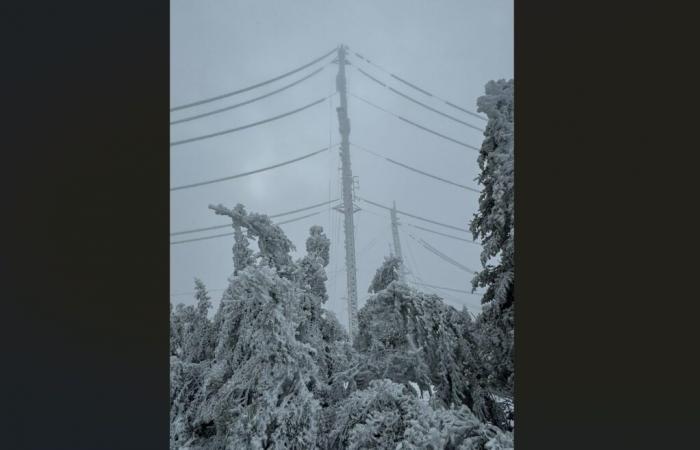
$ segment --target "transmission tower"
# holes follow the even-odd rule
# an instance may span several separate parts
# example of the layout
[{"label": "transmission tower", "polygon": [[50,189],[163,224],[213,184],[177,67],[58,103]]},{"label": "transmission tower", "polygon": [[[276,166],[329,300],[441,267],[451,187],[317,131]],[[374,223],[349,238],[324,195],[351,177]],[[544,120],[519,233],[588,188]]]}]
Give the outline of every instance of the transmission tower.
[{"label": "transmission tower", "polygon": [[398,227],[399,223],[397,214],[396,204],[394,200],[393,206],[390,212],[392,233],[393,241],[393,247],[394,255],[401,260],[399,278],[401,281],[405,281],[406,275],[406,269],[405,264],[403,259]]},{"label": "transmission tower", "polygon": [[350,336],[354,339],[357,332],[357,275],[355,249],[354,224],[354,213],[359,209],[354,203],[354,180],[351,168],[349,137],[350,131],[350,121],[348,117],[345,67],[346,63],[346,49],[345,45],[339,45],[337,58],[338,72],[336,79],[336,86],[340,96],[340,105],[337,109],[339,125],[339,131],[341,136],[340,151],[342,170],[342,203],[337,209],[344,214],[345,253],[349,331]]}]

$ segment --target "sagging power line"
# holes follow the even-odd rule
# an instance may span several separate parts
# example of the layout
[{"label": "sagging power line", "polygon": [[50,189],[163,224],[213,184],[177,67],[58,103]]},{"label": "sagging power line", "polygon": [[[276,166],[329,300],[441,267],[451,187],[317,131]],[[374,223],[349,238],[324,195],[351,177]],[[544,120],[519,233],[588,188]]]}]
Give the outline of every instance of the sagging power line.
[{"label": "sagging power line", "polygon": [[195,106],[233,96],[245,92],[268,84],[298,72],[313,65],[336,52],[336,47],[323,55],[297,68],[275,77],[259,83],[234,91],[193,102],[170,108],[171,112]]},{"label": "sagging power line", "polygon": [[353,51],[354,55],[369,64],[390,76],[400,82],[428,96],[441,101],[451,107],[457,109],[481,120],[486,121],[487,119],[475,112],[468,110],[438,96],[392,73],[365,57],[356,52]]},{"label": "sagging power line", "polygon": [[288,112],[263,120],[242,126],[217,132],[185,139],[170,143],[171,148],[172,147],[188,143],[215,137],[235,132],[274,121],[284,117],[298,113],[323,102],[331,98],[334,94],[330,95],[315,101],[304,106]]},{"label": "sagging power line", "polygon": [[[439,222],[413,214],[411,214],[397,209],[397,213],[403,215],[410,217],[430,223],[463,232],[468,232],[467,230],[452,225],[446,224]],[[358,199],[369,204],[385,209],[390,211],[392,208],[380,204],[363,198],[358,198]]]},{"label": "sagging power line", "polygon": [[[215,235],[202,237],[170,242],[170,245],[173,245],[187,243],[206,240],[228,236],[234,235],[234,232],[229,232]],[[291,219],[274,223],[277,225],[281,225],[290,223],[295,222],[309,217],[316,216],[322,212],[319,211]],[[230,223],[227,227],[231,227]]]},{"label": "sagging power line", "polygon": [[290,88],[304,81],[321,72],[327,65],[325,65],[318,69],[317,69],[304,77],[280,88],[258,97],[229,106],[199,114],[176,120],[170,122],[170,125],[174,125],[217,114],[250,104],[278,93]]},{"label": "sagging power line", "polygon": [[407,119],[382,107],[377,105],[370,101],[353,93],[350,93],[351,96],[365,103],[390,115],[402,121],[427,132],[437,136],[454,143],[479,152],[479,148],[474,146],[450,137],[429,128]]},{"label": "sagging power line", "polygon": [[472,240],[462,238],[444,233],[409,223],[401,224],[402,225],[406,225],[418,229],[439,235],[456,240],[462,241],[473,244],[479,246],[480,244]]},{"label": "sagging power line", "polygon": [[422,239],[417,238],[410,233],[407,234],[420,245],[435,255],[452,265],[462,270],[471,274],[476,274],[476,272],[460,263],[437,249]]},{"label": "sagging power line", "polygon": [[338,145],[335,144],[304,155],[287,161],[255,170],[234,175],[185,185],[170,188],[170,191],[182,190],[221,182],[239,178],[267,171],[297,162],[306,159],[324,152]]},{"label": "sagging power line", "polygon": [[356,69],[359,73],[392,92],[408,100],[442,116],[478,131],[483,132],[486,130],[461,120],[453,116],[443,112],[428,105],[390,86],[358,67]]},{"label": "sagging power line", "polygon": [[[334,199],[332,200],[326,201],[305,207],[292,210],[281,213],[270,215],[267,217],[274,218],[281,217],[292,214],[309,210],[336,202],[339,199]],[[219,225],[200,228],[181,231],[170,233],[170,236],[173,236],[193,233],[231,227],[231,223],[228,223],[224,225]]]},{"label": "sagging power line", "polygon": [[471,292],[469,291],[452,288],[434,285],[425,283],[413,282],[415,284],[443,290],[451,291],[470,295],[479,296],[483,296],[484,293],[480,292]]},{"label": "sagging power line", "polygon": [[423,171],[407,165],[382,155],[357,144],[350,144],[357,148],[375,156],[383,159],[392,164],[397,165],[406,169],[437,180],[460,188],[477,193],[481,193],[476,189],[472,188],[440,177]]}]

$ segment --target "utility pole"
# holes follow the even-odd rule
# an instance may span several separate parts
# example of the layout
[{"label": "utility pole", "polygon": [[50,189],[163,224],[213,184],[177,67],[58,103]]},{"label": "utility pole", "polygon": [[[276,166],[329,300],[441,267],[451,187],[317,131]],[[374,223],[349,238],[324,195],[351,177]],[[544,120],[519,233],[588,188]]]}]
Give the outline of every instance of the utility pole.
[{"label": "utility pole", "polygon": [[401,260],[399,276],[400,281],[405,281],[406,276],[406,272],[405,265],[403,260],[400,240],[398,228],[399,222],[397,216],[396,204],[394,200],[393,206],[390,212],[392,233],[393,241],[394,255]]},{"label": "utility pole", "polygon": [[354,181],[351,168],[350,149],[349,143],[350,123],[348,116],[345,67],[346,63],[346,49],[343,44],[338,49],[337,63],[339,68],[336,80],[336,86],[340,96],[340,107],[336,108],[339,122],[339,130],[341,135],[340,152],[342,168],[342,205],[338,208],[344,215],[345,253],[349,331],[350,336],[353,340],[357,332],[357,278],[354,229],[354,214],[356,210],[353,197]]}]

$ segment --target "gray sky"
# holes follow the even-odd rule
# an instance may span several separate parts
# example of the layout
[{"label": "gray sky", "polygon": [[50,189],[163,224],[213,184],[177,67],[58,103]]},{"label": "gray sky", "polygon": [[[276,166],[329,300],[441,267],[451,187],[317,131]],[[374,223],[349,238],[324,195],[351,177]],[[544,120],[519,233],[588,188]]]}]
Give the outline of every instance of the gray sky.
[{"label": "gray sky", "polygon": [[[304,64],[342,43],[350,47],[349,61],[406,94],[458,118],[484,128],[484,123],[399,83],[353,56],[354,50],[388,70],[466,109],[473,110],[487,80],[513,77],[513,0],[348,0],[272,0],[171,0],[171,102],[173,106],[235,90],[273,77]],[[281,120],[226,135],[171,148],[171,186],[236,174],[285,161],[339,141],[335,96],[329,101]],[[297,163],[249,177],[171,193],[171,232],[228,223],[207,209],[209,203],[244,204],[251,211],[272,215],[340,197],[339,158],[337,148]],[[349,96],[351,126],[350,141],[395,160],[464,185],[476,187],[477,153],[418,129]],[[477,208],[477,194],[421,176],[351,147],[353,174],[359,177],[359,196],[388,206],[395,199],[398,209],[464,228]],[[331,64],[320,74],[284,92],[231,111],[170,127],[172,141],[244,125],[290,111],[333,93],[337,66]],[[171,246],[171,294],[193,291],[193,277],[200,277],[212,291],[215,307],[232,271],[232,236]],[[406,227],[401,229],[401,244],[410,270],[427,283],[469,290],[471,275],[443,261],[410,239],[409,232],[472,269],[478,269],[480,247]],[[348,90],[389,110],[453,138],[480,147],[482,134],[420,107],[371,82],[349,66]],[[320,215],[282,226],[302,256],[310,225],[322,225],[331,242],[327,305],[346,326],[342,215],[325,206]],[[391,232],[388,212],[359,201],[362,211],[355,214],[359,304],[363,306],[371,277],[389,251]],[[309,69],[270,85],[213,103],[170,114],[173,119],[230,105],[267,93],[303,76]],[[470,295],[440,292],[448,304],[474,306],[480,299]],[[459,232],[400,216],[401,221],[461,236]],[[174,237],[170,240],[229,232],[225,229]],[[174,295],[171,302],[193,303],[191,296]]]}]

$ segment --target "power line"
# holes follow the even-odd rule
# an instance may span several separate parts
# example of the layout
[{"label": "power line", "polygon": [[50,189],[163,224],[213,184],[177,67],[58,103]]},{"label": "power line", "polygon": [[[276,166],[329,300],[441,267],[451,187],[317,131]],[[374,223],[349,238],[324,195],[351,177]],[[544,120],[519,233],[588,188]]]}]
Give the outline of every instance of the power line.
[{"label": "power line", "polygon": [[416,123],[390,111],[373,103],[372,102],[353,93],[350,93],[350,95],[359,100],[367,104],[387,113],[400,120],[432,134],[462,146],[472,149],[472,150],[479,151],[479,148],[455,139],[435,131],[422,125]]},{"label": "power line", "polygon": [[478,243],[472,240],[462,238],[444,233],[419,226],[407,223],[401,223],[400,226],[405,225],[425,231],[446,237],[453,239],[462,241],[470,243],[475,245],[479,245]]},{"label": "power line", "polygon": [[235,128],[195,137],[173,142],[169,145],[172,147],[187,143],[206,139],[239,131],[266,123],[300,112],[320,103],[330,98],[333,94],[315,101],[304,106],[288,112],[263,120]]},{"label": "power line", "polygon": [[[225,233],[209,236],[202,237],[170,242],[170,245],[173,245],[186,243],[205,240],[234,235],[234,232],[228,232],[230,233]],[[320,214],[320,212],[316,212],[291,219],[285,221],[274,223],[277,225],[281,225],[290,223],[294,222],[313,216]]]},{"label": "power line", "polygon": [[424,241],[423,239],[417,238],[410,233],[408,235],[426,249],[440,258],[454,266],[468,273],[475,274],[476,272],[463,265],[435,248],[431,245]]},{"label": "power line", "polygon": [[170,122],[171,125],[177,124],[220,113],[240,107],[254,102],[263,99],[290,88],[321,72],[328,65],[325,65],[318,69],[317,69],[304,77],[278,89],[270,92],[266,94],[240,103],[211,111],[196,115],[176,120]]},{"label": "power line", "polygon": [[326,151],[335,146],[333,145],[287,161],[270,166],[255,170],[221,178],[185,185],[170,188],[170,191],[173,191],[185,189],[211,184],[243,177],[273,169],[306,159]]},{"label": "power line", "polygon": [[487,119],[477,113],[471,111],[461,107],[442,98],[424,89],[423,89],[392,73],[365,57],[356,52],[353,52],[357,57],[371,65],[376,68],[386,73],[393,78],[402,83],[428,96],[433,97],[441,101],[450,106],[482,120],[487,122]]},{"label": "power line", "polygon": [[171,112],[221,99],[235,95],[263,86],[298,72],[316,63],[336,52],[336,47],[330,51],[308,63],[288,72],[260,83],[235,91],[182,105],[170,108]]},{"label": "power line", "polygon": [[319,212],[316,212],[305,215],[279,222],[276,222],[276,225],[281,225],[290,223],[294,222],[310,217],[321,214],[321,211],[317,211]]},{"label": "power line", "polygon": [[355,147],[366,152],[383,159],[391,163],[402,167],[409,170],[420,174],[443,182],[463,189],[477,193],[481,193],[478,190],[464,185],[459,184],[454,182],[437,176],[420,170],[407,165],[389,158],[356,144],[350,144]]},{"label": "power line", "polygon": [[[327,201],[289,211],[267,216],[273,218],[281,217],[292,214],[309,210],[317,207],[324,206],[331,203],[338,201],[338,199],[335,199]],[[198,232],[231,227],[231,223],[227,223],[227,224],[187,230],[170,233],[170,236],[173,236]]]},{"label": "power line", "polygon": [[365,71],[357,67],[356,69],[363,75],[376,83],[398,95],[429,110],[454,121],[471,128],[484,133],[485,130],[474,125],[463,121],[451,115],[445,113],[417,100],[406,94],[388,85],[374,77]]},{"label": "power line", "polygon": [[483,296],[484,293],[473,293],[469,291],[451,288],[434,285],[429,284],[425,283],[421,283],[413,282],[416,284],[425,286],[437,289],[439,289],[456,292],[470,295],[479,296]]},{"label": "power line", "polygon": [[[397,213],[420,220],[452,229],[463,232],[467,232],[467,230],[457,227],[439,222],[419,216],[412,214],[399,210],[397,210]],[[364,198],[358,198],[358,199],[367,203],[387,210],[391,210],[392,208],[371,201]]]}]

